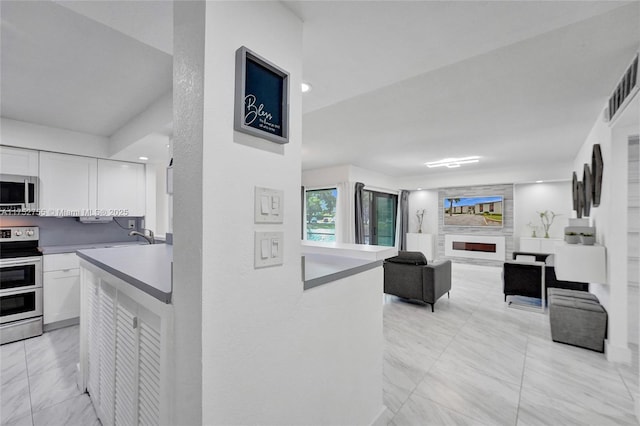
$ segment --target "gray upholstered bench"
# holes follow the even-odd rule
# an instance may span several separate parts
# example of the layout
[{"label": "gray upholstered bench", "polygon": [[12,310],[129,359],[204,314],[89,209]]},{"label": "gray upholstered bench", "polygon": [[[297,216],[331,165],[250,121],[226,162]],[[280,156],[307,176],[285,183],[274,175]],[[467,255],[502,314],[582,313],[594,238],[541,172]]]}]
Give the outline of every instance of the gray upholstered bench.
[{"label": "gray upholstered bench", "polygon": [[579,291],[554,288],[548,288],[548,301],[552,341],[564,343],[589,349],[600,352],[604,352],[604,340],[606,336],[607,322],[607,312],[600,304],[596,296],[590,293]]}]

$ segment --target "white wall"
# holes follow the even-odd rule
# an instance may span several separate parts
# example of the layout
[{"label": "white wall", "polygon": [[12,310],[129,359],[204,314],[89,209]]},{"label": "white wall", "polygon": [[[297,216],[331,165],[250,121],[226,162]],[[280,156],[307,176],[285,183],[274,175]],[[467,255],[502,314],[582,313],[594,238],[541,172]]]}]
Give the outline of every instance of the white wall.
[{"label": "white wall", "polygon": [[113,156],[132,144],[152,133],[160,131],[172,122],[173,104],[173,93],[170,91],[161,96],[152,103],[142,112],[136,116],[131,118],[128,122],[114,133],[110,138],[109,155]]},{"label": "white wall", "polygon": [[302,184],[306,187],[313,188],[336,185],[341,182],[345,182],[349,180],[350,172],[350,165],[341,165],[339,166],[329,167],[320,169],[306,170],[302,172]]},{"label": "white wall", "polygon": [[411,191],[409,198],[409,232],[417,232],[418,228],[418,222],[416,214],[417,210],[426,209],[423,222],[422,231],[424,233],[438,235],[438,190],[421,190],[419,191]]},{"label": "white wall", "polygon": [[[519,242],[519,237],[528,237],[532,236],[532,230],[526,225],[530,222],[538,227],[536,235],[543,238],[544,233],[538,212],[548,210],[558,214],[549,230],[549,238],[564,238],[564,229],[568,224],[568,219],[575,216],[572,207],[572,182],[567,181],[549,182],[527,184],[515,184],[514,189],[514,235]],[[515,246],[519,250],[519,245]]]},{"label": "white wall", "polygon": [[39,125],[5,118],[1,118],[0,125],[0,144],[32,149],[95,157],[108,158],[109,141],[108,138],[46,126]]},{"label": "white wall", "polygon": [[[577,172],[582,171],[584,163],[590,164],[593,144],[600,143],[604,165],[600,207],[592,207],[590,217],[591,224],[596,227],[597,242],[607,247],[607,285],[591,284],[590,291],[598,296],[601,302],[608,312],[608,334],[606,350],[608,359],[614,361],[629,362],[631,354],[628,345],[628,306],[627,297],[628,293],[627,260],[627,203],[628,136],[638,132],[637,118],[632,119],[633,123],[630,127],[625,116],[611,124],[605,123],[600,114],[575,160],[573,169]],[[639,102],[637,96],[634,102]]]},{"label": "white wall", "polygon": [[[382,410],[382,375],[381,272],[379,267],[348,285],[337,283],[303,292],[300,261],[301,109],[302,47],[302,22],[279,2],[206,2],[204,101],[202,204],[202,373],[202,424],[371,424]],[[238,141],[248,138],[233,131],[235,52],[242,44],[290,72],[290,143],[275,151],[271,142],[256,140],[249,146]],[[284,191],[284,225],[255,225],[253,219],[254,186],[276,188]],[[262,269],[253,269],[255,230],[284,230],[284,265]],[[179,204],[190,202],[181,195],[181,201],[176,197],[175,224],[176,241],[182,220]],[[176,154],[176,167],[181,167]]]}]

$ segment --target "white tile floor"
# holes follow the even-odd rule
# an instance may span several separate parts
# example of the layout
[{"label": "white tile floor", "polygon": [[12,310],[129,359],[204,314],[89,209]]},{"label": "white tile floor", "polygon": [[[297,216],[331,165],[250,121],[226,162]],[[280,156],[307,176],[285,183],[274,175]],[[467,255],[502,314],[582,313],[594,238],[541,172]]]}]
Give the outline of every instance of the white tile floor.
[{"label": "white tile floor", "polygon": [[75,381],[75,371],[79,355],[79,327],[75,326],[49,332],[38,337],[1,346],[1,373],[0,400],[1,404],[0,419],[2,425],[70,425],[100,425],[88,395],[79,393]]},{"label": "white tile floor", "polygon": [[[432,314],[430,307],[405,303],[394,297],[386,297],[384,309],[384,400],[390,425],[591,425],[637,425],[632,396],[638,389],[637,347],[632,366],[610,364],[600,353],[551,342],[547,315],[508,308],[503,300],[499,269],[454,264],[451,299],[439,299]],[[78,361],[78,326],[46,333],[41,337],[1,346],[1,425],[100,425],[88,396],[77,391],[74,379],[75,366]]]},{"label": "white tile floor", "polygon": [[551,340],[548,315],[509,308],[504,302],[499,268],[493,268],[454,264],[451,299],[443,298],[437,302],[433,314],[430,307],[410,304],[391,296],[385,296],[384,317],[385,350],[384,359],[384,401],[389,410],[389,424],[398,426],[435,424],[514,425],[636,425],[633,396],[638,393],[638,347],[634,347],[633,366],[618,365],[607,362],[603,354],[571,346],[555,343]]}]

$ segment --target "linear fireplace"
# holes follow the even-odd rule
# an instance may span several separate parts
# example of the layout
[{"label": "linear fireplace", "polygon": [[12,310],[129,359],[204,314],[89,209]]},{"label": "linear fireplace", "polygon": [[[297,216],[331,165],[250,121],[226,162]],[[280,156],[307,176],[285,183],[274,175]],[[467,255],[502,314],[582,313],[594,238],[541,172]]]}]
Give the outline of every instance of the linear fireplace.
[{"label": "linear fireplace", "polygon": [[505,261],[505,236],[462,235],[445,234],[445,256],[450,257],[457,257],[477,259],[494,260]]},{"label": "linear fireplace", "polygon": [[452,246],[453,250],[460,250],[481,252],[494,253],[496,252],[496,244],[486,243],[469,242],[457,241],[453,241]]}]

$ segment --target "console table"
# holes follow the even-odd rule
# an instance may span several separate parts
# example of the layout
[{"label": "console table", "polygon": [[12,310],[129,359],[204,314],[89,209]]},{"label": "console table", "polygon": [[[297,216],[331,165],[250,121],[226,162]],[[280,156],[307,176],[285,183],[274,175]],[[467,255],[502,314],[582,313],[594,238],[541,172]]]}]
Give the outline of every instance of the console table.
[{"label": "console table", "polygon": [[519,251],[533,253],[556,254],[555,248],[556,244],[562,242],[562,239],[544,238],[520,237],[520,247]]},{"label": "console table", "polygon": [[406,236],[407,246],[406,250],[411,251],[417,251],[422,252],[427,260],[431,262],[435,259],[434,246],[434,234],[414,233],[407,233]]}]

